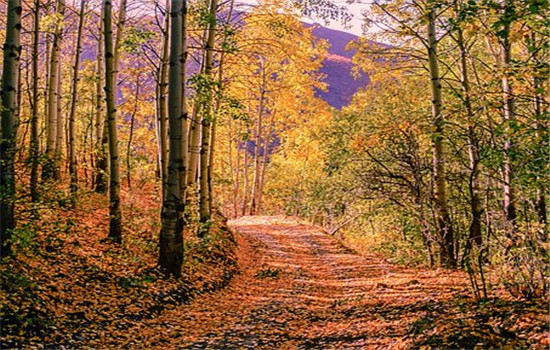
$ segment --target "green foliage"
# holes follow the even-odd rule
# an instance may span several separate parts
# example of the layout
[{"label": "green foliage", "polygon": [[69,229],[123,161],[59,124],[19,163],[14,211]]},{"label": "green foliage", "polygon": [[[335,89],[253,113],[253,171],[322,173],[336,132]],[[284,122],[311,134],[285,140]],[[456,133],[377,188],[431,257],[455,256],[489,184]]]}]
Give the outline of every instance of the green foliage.
[{"label": "green foliage", "polygon": [[549,255],[549,244],[544,233],[544,227],[539,224],[520,225],[514,232],[514,238],[503,242],[497,242],[506,245],[505,250],[495,245],[492,257],[492,262],[495,267],[494,273],[501,285],[509,291],[513,296],[525,298],[529,299],[542,297],[547,295],[548,287],[550,280],[550,272],[548,268],[550,262]]},{"label": "green foliage", "polygon": [[211,13],[211,12],[208,6],[207,7],[208,2],[207,2],[198,8],[197,17],[197,21],[201,28],[207,28],[211,26],[216,24],[217,19],[216,18],[216,13]]},{"label": "green foliage", "polygon": [[157,32],[139,27],[131,27],[126,29],[121,44],[121,50],[129,54],[139,54],[141,51],[143,45],[149,41],[157,39],[159,35]]},{"label": "green foliage", "polygon": [[223,33],[222,34],[223,40],[221,44],[221,50],[228,54],[233,54],[238,52],[239,50],[239,44],[236,37],[237,33],[235,29],[230,26],[226,25],[223,29]]},{"label": "green foliage", "polygon": [[25,223],[25,224],[17,226],[14,230],[12,234],[12,242],[14,251],[23,251],[29,249],[33,249],[37,247],[36,237],[37,233],[36,230],[36,226],[32,223]]}]

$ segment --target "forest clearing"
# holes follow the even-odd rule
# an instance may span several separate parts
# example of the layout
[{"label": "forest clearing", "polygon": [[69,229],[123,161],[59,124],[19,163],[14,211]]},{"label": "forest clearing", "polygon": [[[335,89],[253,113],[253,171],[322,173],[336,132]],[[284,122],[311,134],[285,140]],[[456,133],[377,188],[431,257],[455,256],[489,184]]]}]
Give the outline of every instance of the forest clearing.
[{"label": "forest clearing", "polygon": [[377,0],[344,2],[329,0],[0,0],[0,41],[2,45],[0,96],[0,349],[110,349],[545,349],[550,346],[548,197],[550,189],[549,0]]}]

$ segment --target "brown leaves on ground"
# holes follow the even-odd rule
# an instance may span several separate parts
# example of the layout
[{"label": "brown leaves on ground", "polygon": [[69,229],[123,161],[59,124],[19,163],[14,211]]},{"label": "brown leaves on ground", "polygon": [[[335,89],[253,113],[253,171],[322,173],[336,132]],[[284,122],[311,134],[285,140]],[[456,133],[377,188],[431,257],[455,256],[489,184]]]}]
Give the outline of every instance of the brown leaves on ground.
[{"label": "brown leaves on ground", "polygon": [[[57,324],[43,326],[52,334],[35,334],[35,340],[26,344],[66,344],[75,347],[85,345],[94,348],[267,348],[395,348],[547,348],[548,342],[546,302],[526,302],[503,297],[479,304],[471,300],[466,274],[457,271],[417,269],[398,267],[377,256],[359,256],[319,230],[295,220],[279,217],[249,217],[230,222],[237,233],[237,256],[241,271],[226,288],[194,299],[190,304],[178,306],[178,302],[187,299],[173,291],[211,290],[227,282],[232,268],[232,259],[224,259],[235,247],[230,239],[201,243],[196,240],[188,250],[185,282],[164,281],[152,272],[154,240],[145,223],[136,225],[131,237],[143,237],[118,249],[100,240],[105,235],[98,219],[90,224],[83,224],[98,214],[78,212],[73,217],[82,217],[75,227],[89,227],[87,232],[71,231],[78,244],[66,236],[54,253],[43,252],[44,262],[32,257],[18,262],[19,275],[29,276],[40,288],[30,288],[39,302],[33,302],[35,318],[48,317]],[[3,294],[3,300],[23,308],[28,297],[22,287],[17,298]],[[149,214],[137,211],[134,220],[141,220]],[[7,339],[14,342],[23,340],[13,333]]]},{"label": "brown leaves on ground", "polygon": [[158,318],[147,320],[126,333],[123,341],[116,339],[106,347],[123,345],[128,347],[177,348],[216,349],[239,348],[381,348],[503,348],[543,348],[548,335],[544,330],[548,319],[544,303],[530,303],[501,299],[479,305],[469,298],[467,277],[464,273],[447,270],[423,270],[397,267],[376,256],[360,257],[317,229],[287,218],[267,217],[250,217],[234,221],[230,224],[237,232],[239,262],[243,270],[227,288],[196,300],[190,305],[168,311]]},{"label": "brown leaves on ground", "polygon": [[2,291],[0,295],[2,325],[1,348],[19,348],[24,346],[49,347],[62,345],[73,348],[94,344],[104,344],[107,338],[116,337],[145,319],[157,316],[165,310],[189,301],[194,295],[214,290],[227,284],[236,270],[234,251],[235,244],[222,219],[218,217],[207,242],[200,241],[188,233],[185,240],[186,258],[183,280],[165,279],[156,267],[159,224],[159,200],[154,194],[157,191],[123,192],[125,228],[121,246],[107,240],[108,222],[107,201],[100,195],[83,196],[75,210],[61,207],[55,210],[39,210],[40,218],[37,228],[25,223],[19,234],[30,236],[25,240],[17,239],[18,256],[2,265],[0,272]]}]

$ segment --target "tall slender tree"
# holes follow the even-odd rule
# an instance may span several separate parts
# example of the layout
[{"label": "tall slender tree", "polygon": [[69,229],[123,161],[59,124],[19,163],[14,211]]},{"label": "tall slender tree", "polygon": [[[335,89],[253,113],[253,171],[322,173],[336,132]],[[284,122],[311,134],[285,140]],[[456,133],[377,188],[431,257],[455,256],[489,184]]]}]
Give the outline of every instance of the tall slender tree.
[{"label": "tall slender tree", "polygon": [[515,119],[515,98],[509,75],[512,63],[511,55],[510,26],[513,21],[514,13],[514,7],[513,0],[503,0],[502,5],[502,17],[501,19],[502,27],[499,33],[501,68],[503,70],[501,82],[502,84],[503,108],[503,117],[505,125],[505,131],[506,137],[504,147],[503,186],[504,198],[503,202],[506,219],[514,228],[516,218],[515,191],[513,181],[512,157],[514,145],[511,125]]},{"label": "tall slender tree", "polygon": [[436,36],[436,9],[428,7],[427,11],[428,57],[432,99],[433,149],[434,197],[437,219],[440,244],[440,257],[442,265],[448,267],[456,267],[456,260],[454,254],[454,241],[452,225],[448,207],[445,171],[444,134],[443,129],[445,122],[442,112],[442,90],[437,47],[438,40]]},{"label": "tall slender tree", "polygon": [[31,165],[30,186],[31,199],[34,202],[38,201],[39,197],[38,185],[39,179],[38,169],[39,163],[39,154],[40,150],[39,143],[39,122],[38,118],[39,98],[39,57],[40,35],[40,14],[41,4],[40,0],[35,0],[34,7],[33,49],[32,60],[32,85],[32,107],[31,126],[30,147],[29,152]]},{"label": "tall slender tree", "polygon": [[188,13],[187,12],[187,2],[183,3],[181,28],[182,54],[180,55],[181,69],[181,93],[182,97],[181,106],[181,110],[182,136],[181,149],[182,167],[179,172],[180,199],[185,207],[187,195],[187,176],[188,172],[187,167],[188,161],[189,137],[188,139],[189,131],[189,127],[187,103],[187,98],[186,94],[187,90],[186,84],[187,78],[186,79],[187,74],[186,65],[188,55],[187,34]]},{"label": "tall slender tree", "polygon": [[468,120],[467,133],[470,174],[469,186],[470,200],[471,221],[468,238],[465,251],[469,253],[473,245],[479,247],[482,243],[482,226],[481,228],[483,210],[481,200],[479,180],[480,170],[479,171],[480,160],[478,142],[476,131],[477,122],[474,110],[472,106],[471,90],[468,65],[468,52],[464,35],[463,24],[459,21],[464,11],[463,4],[459,1],[455,1],[454,6],[455,12],[457,17],[455,31],[457,36],[453,36],[459,49],[459,60],[460,78],[462,93],[462,101]]},{"label": "tall slender tree", "polygon": [[[43,180],[49,180],[59,174],[58,152],[62,147],[57,143],[62,135],[58,135],[60,118],[59,113],[59,108],[58,104],[60,100],[60,93],[59,89],[61,85],[60,69],[60,56],[61,52],[60,48],[63,29],[62,21],[58,21],[54,32],[52,38],[49,67],[49,76],[47,98],[47,122],[46,135],[47,139],[46,150],[46,161],[43,167],[43,171],[42,176]],[[64,17],[65,7],[65,0],[57,0],[56,5],[56,12],[60,17]]]},{"label": "tall slender tree", "polygon": [[75,128],[75,118],[78,92],[78,88],[80,64],[80,59],[82,48],[82,34],[85,14],[86,6],[86,0],[81,0],[79,19],[75,49],[76,50],[73,68],[73,72],[71,92],[71,102],[69,120],[69,140],[68,144],[69,148],[69,162],[70,184],[70,189],[72,193],[76,192],[78,184],[76,157]]},{"label": "tall slender tree", "polygon": [[[217,118],[213,118],[211,130],[212,129],[210,137],[210,146],[208,158],[208,173],[209,177],[208,181],[210,185],[209,192],[210,193],[209,200],[209,207],[213,208],[212,184],[212,178],[214,163]],[[222,50],[219,56],[217,79],[217,86],[218,90],[216,96],[216,102],[214,112],[214,116],[217,116],[220,110],[222,100],[222,96],[224,72],[224,65],[226,56],[226,52]],[[224,36],[222,40],[225,42],[229,36],[228,34],[232,19],[234,7],[234,0],[230,0],[229,6],[223,29]]]},{"label": "tall slender tree", "polygon": [[187,135],[183,131],[182,119],[186,116],[182,114],[183,109],[182,100],[183,95],[181,90],[183,86],[182,77],[182,71],[185,60],[183,45],[183,38],[186,34],[183,19],[187,12],[186,0],[172,0],[170,10],[171,23],[170,38],[169,75],[168,88],[169,134],[170,139],[168,168],[166,190],[164,197],[161,219],[162,223],[160,235],[160,243],[159,266],[168,274],[177,277],[181,276],[181,268],[183,261],[183,229],[184,225],[183,212],[184,203],[181,197],[182,175],[185,171],[185,164],[183,160],[183,152],[182,141]]},{"label": "tall slender tree", "polygon": [[7,10],[7,20],[5,41],[3,51],[3,65],[0,95],[1,99],[1,118],[0,123],[1,129],[0,154],[0,256],[4,257],[11,253],[10,239],[15,226],[14,203],[16,191],[15,184],[15,172],[14,168],[17,134],[18,103],[17,99],[19,88],[19,69],[21,46],[21,18],[22,8],[20,0],[9,0]]},{"label": "tall slender tree", "polygon": [[167,81],[169,62],[169,53],[170,43],[169,39],[170,25],[170,0],[166,0],[164,17],[164,28],[161,29],[163,37],[162,49],[160,62],[158,70],[157,85],[156,92],[157,96],[156,100],[157,106],[157,126],[159,152],[158,156],[159,160],[159,170],[163,191],[164,194],[164,187],[166,182],[168,146],[167,141],[167,122],[168,118],[167,105],[168,85]]},{"label": "tall slender tree", "polygon": [[211,178],[209,174],[209,166],[210,140],[211,130],[213,115],[212,111],[213,93],[213,58],[217,20],[216,17],[218,4],[218,0],[211,0],[208,21],[208,30],[207,39],[205,43],[204,84],[201,99],[202,105],[200,109],[202,114],[201,127],[200,169],[199,174],[199,236],[204,236],[208,230],[208,224],[211,218],[210,195],[211,197]]},{"label": "tall slender tree", "polygon": [[122,238],[120,199],[120,175],[117,126],[117,108],[115,98],[116,91],[115,74],[116,67],[115,62],[115,53],[113,45],[112,12],[112,1],[105,0],[103,17],[104,27],[105,63],[105,92],[107,109],[106,114],[108,129],[109,153],[109,171],[110,175],[109,194],[109,237],[116,242],[121,242]]},{"label": "tall slender tree", "polygon": [[[105,122],[104,103],[104,78],[105,74],[104,59],[104,29],[103,20],[100,19],[96,59],[96,70],[97,80],[96,85],[95,126],[96,142],[95,146],[97,155],[96,158],[94,174],[94,190],[99,193],[105,193],[107,190],[107,179],[108,163],[107,154],[108,140],[107,123]],[[102,5],[101,19],[103,18],[104,5]]]},{"label": "tall slender tree", "polygon": [[[265,109],[265,104],[267,88],[267,82],[266,62],[265,58],[260,60],[260,65],[261,83],[259,87],[259,96],[258,115],[256,123],[256,133],[254,153],[254,174],[252,186],[251,201],[249,211],[249,215],[256,215],[257,211],[260,187],[261,169],[261,149],[263,129],[263,120]],[[264,152],[266,151],[264,146]]]}]

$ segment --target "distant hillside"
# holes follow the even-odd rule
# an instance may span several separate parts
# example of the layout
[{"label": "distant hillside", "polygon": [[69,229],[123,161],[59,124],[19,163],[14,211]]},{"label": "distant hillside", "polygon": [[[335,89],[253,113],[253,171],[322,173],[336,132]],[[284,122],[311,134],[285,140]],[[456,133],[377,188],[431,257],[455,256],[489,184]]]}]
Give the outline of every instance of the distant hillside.
[{"label": "distant hillside", "polygon": [[328,85],[328,92],[318,91],[318,96],[334,107],[340,109],[351,101],[351,97],[357,92],[359,88],[366,86],[369,82],[368,76],[364,74],[357,79],[351,76],[352,64],[352,58],[355,53],[354,50],[346,50],[347,44],[359,38],[352,34],[327,28],[317,24],[306,24],[306,27],[313,27],[313,34],[318,38],[327,40],[330,45],[329,49],[329,53],[324,61],[321,72],[327,76],[324,80]]},{"label": "distant hillside", "polygon": [[[351,75],[352,65],[352,58],[356,50],[346,50],[347,45],[358,38],[357,36],[346,32],[330,29],[318,24],[303,24],[307,27],[313,27],[313,33],[317,38],[326,40],[330,45],[327,56],[320,71],[326,76],[324,80],[328,86],[327,92],[318,91],[317,96],[323,99],[333,107],[339,109],[349,104],[353,95],[357,92],[359,88],[366,86],[369,82],[368,76],[364,74],[356,79]],[[95,38],[89,35],[87,40],[83,43],[83,49],[82,58],[85,60],[95,60],[96,54],[96,47]],[[190,59],[189,64],[189,72],[195,71],[198,67],[194,61]],[[146,61],[136,60],[132,64],[144,64]],[[235,16],[235,21],[238,22],[242,21],[241,16]]]}]

